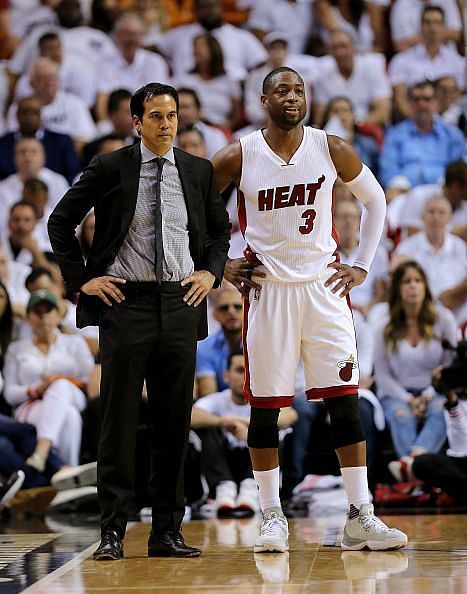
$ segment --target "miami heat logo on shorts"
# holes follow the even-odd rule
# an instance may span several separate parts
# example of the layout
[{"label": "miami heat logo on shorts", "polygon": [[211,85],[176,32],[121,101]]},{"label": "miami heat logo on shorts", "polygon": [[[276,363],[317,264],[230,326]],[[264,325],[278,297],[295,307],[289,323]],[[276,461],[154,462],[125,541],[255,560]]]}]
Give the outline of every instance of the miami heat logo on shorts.
[{"label": "miami heat logo on shorts", "polygon": [[337,365],[340,369],[339,376],[342,381],[349,382],[352,377],[353,368],[354,370],[357,366],[355,360],[352,354],[345,360],[337,361]]}]

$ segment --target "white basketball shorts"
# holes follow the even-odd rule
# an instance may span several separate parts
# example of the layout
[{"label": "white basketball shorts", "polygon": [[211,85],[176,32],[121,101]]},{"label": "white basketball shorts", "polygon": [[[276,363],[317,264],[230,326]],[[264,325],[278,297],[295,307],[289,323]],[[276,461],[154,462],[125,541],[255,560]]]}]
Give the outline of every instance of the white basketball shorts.
[{"label": "white basketball shorts", "polygon": [[331,287],[324,287],[325,279],[294,283],[254,278],[262,286],[261,291],[252,289],[244,300],[243,341],[245,360],[245,373],[244,394],[252,406],[263,408],[277,408],[290,406],[295,392],[295,380],[298,361],[302,357],[306,382],[306,392],[308,400],[347,395],[357,395],[359,378],[355,333],[349,300],[331,292]]}]

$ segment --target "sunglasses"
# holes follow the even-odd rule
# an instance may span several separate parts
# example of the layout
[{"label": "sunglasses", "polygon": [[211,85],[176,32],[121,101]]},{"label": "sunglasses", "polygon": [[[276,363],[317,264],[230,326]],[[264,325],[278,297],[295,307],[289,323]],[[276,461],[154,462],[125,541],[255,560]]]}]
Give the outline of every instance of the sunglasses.
[{"label": "sunglasses", "polygon": [[243,304],[224,304],[222,305],[217,307],[217,311],[224,313],[228,311],[231,307],[232,308],[236,311],[241,311],[243,306],[241,305]]}]

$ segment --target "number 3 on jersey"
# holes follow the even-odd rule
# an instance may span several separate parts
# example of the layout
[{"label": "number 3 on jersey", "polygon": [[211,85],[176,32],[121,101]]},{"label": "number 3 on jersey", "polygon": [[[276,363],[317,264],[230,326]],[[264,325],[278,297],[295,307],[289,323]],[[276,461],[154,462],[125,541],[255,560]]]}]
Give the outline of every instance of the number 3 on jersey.
[{"label": "number 3 on jersey", "polygon": [[316,211],[313,209],[308,209],[302,213],[302,217],[305,221],[304,224],[299,226],[299,230],[301,234],[305,235],[311,233],[314,224],[314,220],[316,216]]}]

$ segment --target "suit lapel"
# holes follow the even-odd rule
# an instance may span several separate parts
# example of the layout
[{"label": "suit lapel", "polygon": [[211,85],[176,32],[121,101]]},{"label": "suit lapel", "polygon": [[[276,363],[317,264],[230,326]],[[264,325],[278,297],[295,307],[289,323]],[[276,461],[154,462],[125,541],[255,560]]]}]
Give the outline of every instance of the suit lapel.
[{"label": "suit lapel", "polygon": [[121,231],[126,234],[133,218],[136,206],[139,184],[141,161],[140,143],[135,143],[126,151],[121,153],[120,172],[120,180],[122,193],[121,196],[122,205],[121,212]]},{"label": "suit lapel", "polygon": [[174,148],[174,152],[175,160],[179,174],[188,214],[188,228],[191,233],[198,232],[198,208],[199,204],[198,195],[198,186],[196,176],[192,166],[192,162],[189,156],[176,148]]}]

